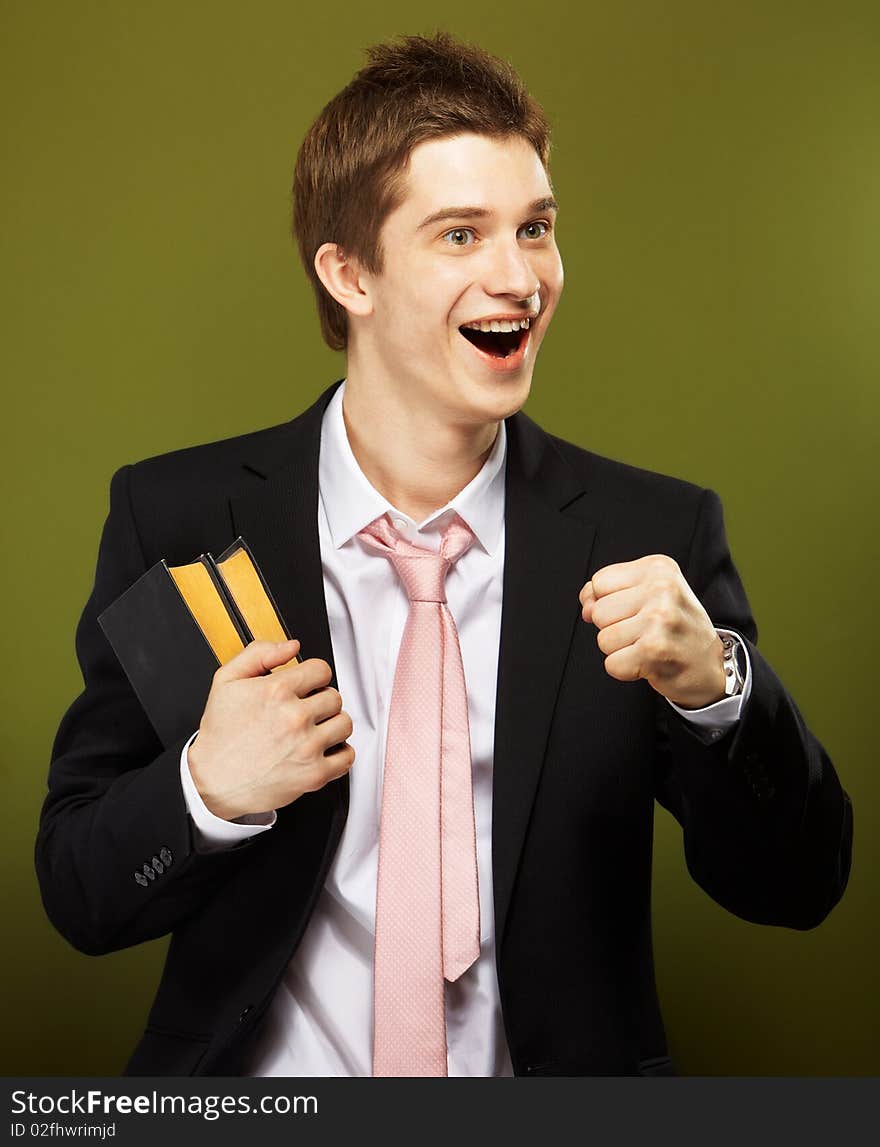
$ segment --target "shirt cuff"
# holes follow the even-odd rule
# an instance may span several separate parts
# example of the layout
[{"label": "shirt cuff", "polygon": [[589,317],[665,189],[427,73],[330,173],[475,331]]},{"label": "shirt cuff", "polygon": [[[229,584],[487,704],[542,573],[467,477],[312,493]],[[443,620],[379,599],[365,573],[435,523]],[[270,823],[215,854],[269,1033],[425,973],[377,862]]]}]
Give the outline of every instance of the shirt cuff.
[{"label": "shirt cuff", "polygon": [[248,814],[231,821],[218,817],[206,807],[193,781],[188,762],[188,750],[196,736],[196,731],[183,747],[180,760],[180,775],[185,803],[194,826],[196,841],[200,851],[212,851],[231,847],[271,828],[277,819],[276,812]]},{"label": "shirt cuff", "polygon": [[731,630],[716,627],[716,631],[720,637],[728,636],[736,641],[745,664],[744,682],[742,692],[735,696],[725,698],[699,709],[684,709],[669,700],[669,703],[681,717],[693,725],[705,731],[711,741],[718,740],[739,720],[743,706],[747,703],[750,694],[752,677],[750,660],[747,647],[741,635]]}]

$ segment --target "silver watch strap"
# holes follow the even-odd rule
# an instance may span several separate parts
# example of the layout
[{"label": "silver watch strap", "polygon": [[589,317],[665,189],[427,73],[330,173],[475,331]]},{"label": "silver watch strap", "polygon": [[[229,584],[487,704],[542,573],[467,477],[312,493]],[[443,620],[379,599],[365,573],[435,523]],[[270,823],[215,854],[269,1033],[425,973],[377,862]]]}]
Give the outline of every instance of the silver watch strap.
[{"label": "silver watch strap", "polygon": [[744,684],[744,678],[740,667],[738,655],[739,642],[734,638],[728,635],[720,635],[723,647],[723,668],[725,680],[725,697],[736,696],[742,692]]}]

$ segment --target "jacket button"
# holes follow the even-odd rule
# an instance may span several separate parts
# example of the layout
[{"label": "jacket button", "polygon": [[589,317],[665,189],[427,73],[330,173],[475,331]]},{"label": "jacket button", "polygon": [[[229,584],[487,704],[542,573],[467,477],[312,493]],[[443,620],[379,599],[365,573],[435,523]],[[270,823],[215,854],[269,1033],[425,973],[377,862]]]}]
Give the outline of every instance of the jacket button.
[{"label": "jacket button", "polygon": [[143,874],[151,881],[155,880],[156,875],[152,868],[148,864],[144,864],[142,868]]},{"label": "jacket button", "polygon": [[240,1014],[238,1021],[239,1024],[244,1023],[247,1018],[253,1010],[253,1004],[247,1004]]},{"label": "jacket button", "polygon": [[148,879],[140,872],[134,872],[134,878],[139,885],[146,887],[148,884]]},{"label": "jacket button", "polygon": [[173,861],[173,856],[171,850],[168,848],[163,846],[160,850],[159,857],[162,863],[166,867],[170,867]]},{"label": "jacket button", "polygon": [[157,875],[162,875],[164,872],[164,867],[162,863],[157,856],[153,856],[151,860],[151,864],[153,868]]}]

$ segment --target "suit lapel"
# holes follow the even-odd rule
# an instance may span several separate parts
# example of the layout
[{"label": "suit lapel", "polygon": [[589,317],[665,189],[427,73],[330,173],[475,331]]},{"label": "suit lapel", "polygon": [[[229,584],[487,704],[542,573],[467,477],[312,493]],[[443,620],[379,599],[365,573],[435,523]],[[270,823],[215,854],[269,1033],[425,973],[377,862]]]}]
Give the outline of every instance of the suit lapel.
[{"label": "suit lapel", "polygon": [[508,439],[505,517],[505,552],[501,635],[496,708],[493,795],[493,877],[497,944],[500,949],[519,860],[540,776],[557,695],[574,630],[580,615],[578,593],[587,578],[596,525],[579,517],[583,487],[543,431],[521,413],[507,421]]},{"label": "suit lapel", "polygon": [[[281,457],[248,459],[244,465],[253,480],[230,503],[234,532],[244,537],[253,552],[292,635],[299,639],[303,658],[320,658],[330,663],[335,687],[336,676],[324,590],[318,530],[318,468],[322,417],[338,383],[323,393],[314,405],[290,423],[281,441]],[[330,784],[337,813],[345,814],[348,802],[348,776]]]},{"label": "suit lapel", "polygon": [[332,652],[324,595],[317,521],[318,507],[318,466],[321,420],[329,392],[290,425],[281,464],[267,465],[254,460],[244,464],[255,478],[245,490],[230,500],[234,530],[248,542],[293,635],[300,639],[303,657],[322,657],[332,663]]}]

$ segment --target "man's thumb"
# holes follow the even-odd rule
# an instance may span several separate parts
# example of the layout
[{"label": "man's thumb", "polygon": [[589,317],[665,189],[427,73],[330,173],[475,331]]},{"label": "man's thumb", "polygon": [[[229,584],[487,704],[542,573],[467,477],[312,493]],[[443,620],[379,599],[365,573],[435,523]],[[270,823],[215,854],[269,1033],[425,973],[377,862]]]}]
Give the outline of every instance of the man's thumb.
[{"label": "man's thumb", "polygon": [[279,643],[264,641],[253,641],[238,654],[219,669],[215,676],[227,681],[261,676],[275,669],[285,666],[295,658],[301,644],[296,638]]}]

